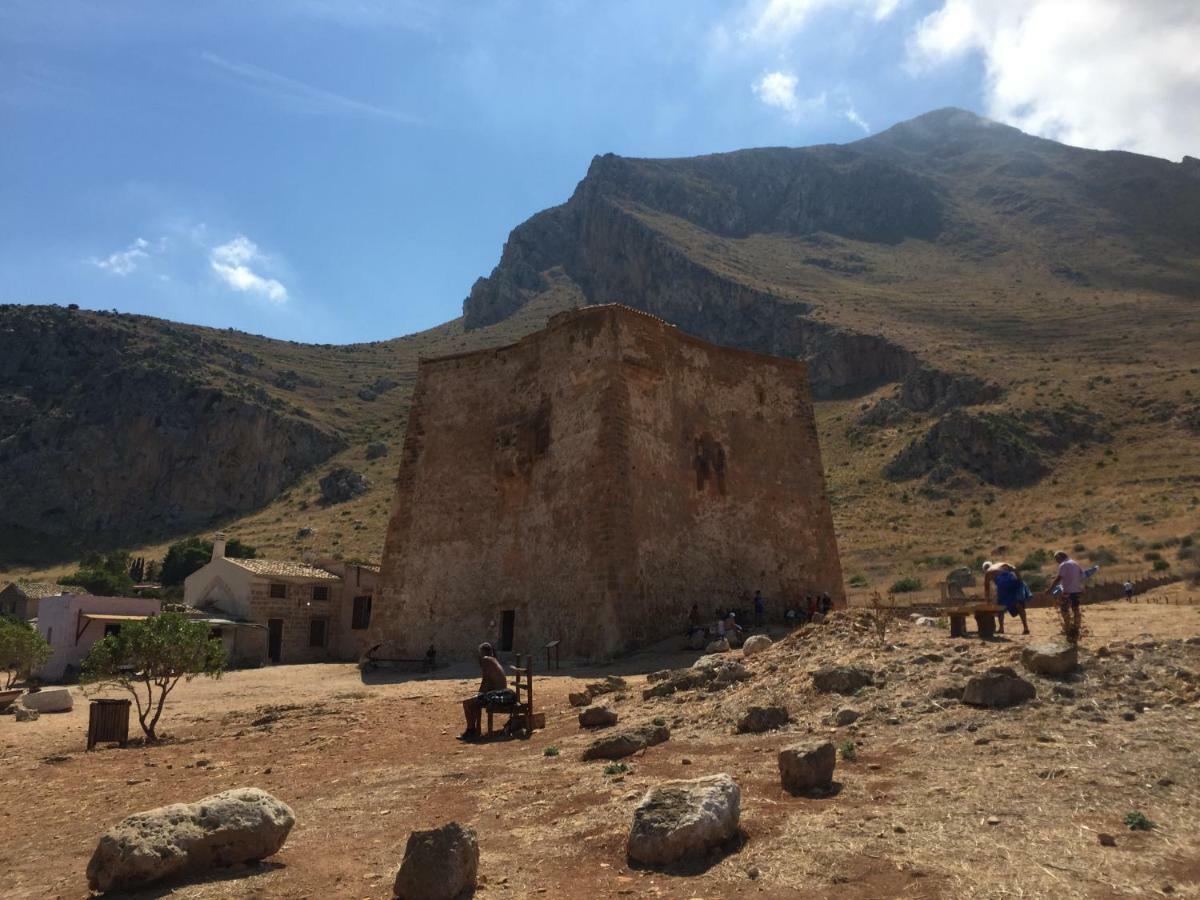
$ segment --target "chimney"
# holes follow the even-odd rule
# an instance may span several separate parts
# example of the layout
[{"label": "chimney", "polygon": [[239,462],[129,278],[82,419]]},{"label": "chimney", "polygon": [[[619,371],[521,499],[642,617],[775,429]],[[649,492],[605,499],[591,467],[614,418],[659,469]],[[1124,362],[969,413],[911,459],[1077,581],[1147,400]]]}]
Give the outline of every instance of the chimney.
[{"label": "chimney", "polygon": [[224,532],[219,532],[214,535],[213,544],[212,561],[225,557],[226,541]]}]

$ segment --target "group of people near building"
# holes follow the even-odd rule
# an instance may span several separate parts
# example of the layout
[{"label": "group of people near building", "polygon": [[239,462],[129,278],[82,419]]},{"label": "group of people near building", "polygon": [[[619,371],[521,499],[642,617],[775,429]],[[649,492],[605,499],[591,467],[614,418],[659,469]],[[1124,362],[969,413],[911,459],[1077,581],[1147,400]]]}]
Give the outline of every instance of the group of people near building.
[{"label": "group of people near building", "polygon": [[[1003,634],[1005,615],[1021,618],[1024,634],[1030,634],[1026,612],[1028,602],[1032,597],[1032,591],[1021,578],[1018,569],[1008,562],[983,562],[985,602],[991,602],[993,590],[996,603],[1004,609],[999,616],[998,633]],[[1058,551],[1053,554],[1058,569],[1047,589],[1052,596],[1058,598],[1059,611],[1068,632],[1078,635],[1081,622],[1080,606],[1086,579],[1099,570],[1098,565],[1085,569],[1065,551]]]},{"label": "group of people near building", "polygon": [[[739,647],[749,624],[743,625],[738,618],[739,610],[720,608],[714,614],[715,624],[707,624],[697,604],[693,604],[689,614],[687,633],[691,642],[697,644],[708,638],[727,641],[731,647]],[[788,606],[784,614],[784,620],[791,627],[797,627],[810,621],[818,614],[825,615],[833,609],[833,600],[828,593],[807,594],[802,601],[798,599]],[[753,611],[753,629],[763,629],[767,623],[767,606],[761,590],[755,590],[752,601]]]}]

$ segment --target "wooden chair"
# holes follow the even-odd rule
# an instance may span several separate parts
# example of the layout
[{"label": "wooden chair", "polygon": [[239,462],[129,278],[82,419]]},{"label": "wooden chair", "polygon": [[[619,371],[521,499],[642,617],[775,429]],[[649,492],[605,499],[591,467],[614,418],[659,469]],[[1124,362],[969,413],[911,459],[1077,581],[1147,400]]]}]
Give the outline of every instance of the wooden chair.
[{"label": "wooden chair", "polygon": [[506,734],[522,733],[527,736],[532,733],[535,722],[533,690],[533,677],[532,654],[525,656],[518,654],[511,669],[515,673],[512,686],[512,690],[515,695],[515,702],[506,704],[488,704],[486,708],[488,723],[488,736],[494,734],[493,717],[496,712],[507,713],[509,717],[502,730]]}]

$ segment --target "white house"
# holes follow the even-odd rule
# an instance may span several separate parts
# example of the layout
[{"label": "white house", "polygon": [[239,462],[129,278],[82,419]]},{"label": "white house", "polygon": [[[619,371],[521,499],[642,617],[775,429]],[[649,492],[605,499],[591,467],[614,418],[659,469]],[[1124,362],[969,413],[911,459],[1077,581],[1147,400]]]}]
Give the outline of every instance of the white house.
[{"label": "white house", "polygon": [[148,598],[107,597],[84,594],[69,594],[41,598],[38,611],[37,628],[50,645],[52,652],[50,659],[35,673],[41,680],[58,681],[69,675],[77,674],[83,660],[94,643],[109,634],[117,633],[124,623],[143,620],[160,612],[160,600]]}]

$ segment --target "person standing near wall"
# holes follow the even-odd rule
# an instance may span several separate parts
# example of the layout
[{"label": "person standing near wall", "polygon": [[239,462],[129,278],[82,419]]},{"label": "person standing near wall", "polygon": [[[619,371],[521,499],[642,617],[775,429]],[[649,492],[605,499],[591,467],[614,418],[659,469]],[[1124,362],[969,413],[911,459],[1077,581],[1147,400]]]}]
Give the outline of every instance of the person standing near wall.
[{"label": "person standing near wall", "polygon": [[756,590],[754,594],[753,603],[755,627],[760,628],[764,627],[766,619],[765,614],[765,602],[760,590]]},{"label": "person standing near wall", "polygon": [[1061,584],[1061,594],[1059,602],[1059,610],[1066,628],[1071,629],[1078,637],[1081,621],[1080,603],[1085,579],[1083,568],[1064,551],[1056,551],[1053,558],[1058,562],[1058,572],[1048,589],[1052,591]]}]

